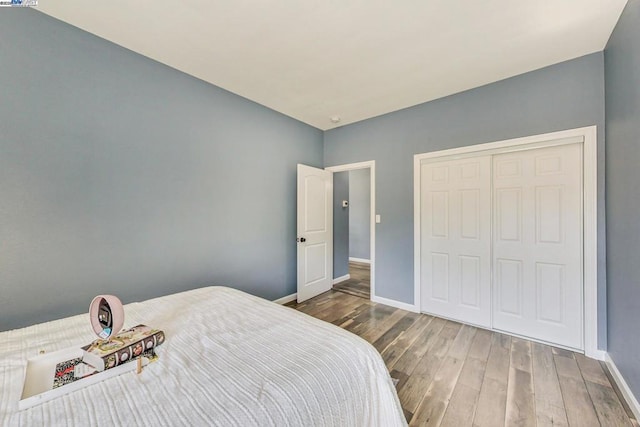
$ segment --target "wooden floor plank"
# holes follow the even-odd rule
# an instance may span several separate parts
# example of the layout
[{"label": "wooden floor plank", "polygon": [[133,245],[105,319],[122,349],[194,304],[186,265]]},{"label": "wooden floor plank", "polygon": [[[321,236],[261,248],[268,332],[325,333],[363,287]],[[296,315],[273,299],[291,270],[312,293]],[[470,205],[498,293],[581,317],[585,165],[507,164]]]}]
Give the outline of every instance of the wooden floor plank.
[{"label": "wooden floor plank", "polygon": [[433,342],[425,356],[420,360],[414,370],[410,374],[409,378],[402,388],[398,389],[400,398],[405,408],[415,414],[416,410],[418,406],[425,396],[425,393],[434,379],[442,364],[453,341],[451,334],[457,335],[461,326],[452,322],[448,322]]},{"label": "wooden floor plank", "polygon": [[484,379],[484,375],[486,368],[487,360],[476,359],[469,354],[466,360],[461,374],[458,380],[459,384],[465,385],[479,393]]},{"label": "wooden floor plank", "polygon": [[434,318],[432,322],[425,328],[424,332],[403,354],[397,361],[395,364],[388,367],[410,375],[412,373],[416,366],[431,346],[433,341],[437,338],[444,327],[447,323],[447,321],[439,318]]},{"label": "wooden floor plank", "polygon": [[485,375],[487,377],[502,381],[507,384],[509,364],[510,364],[511,346],[511,337],[507,335],[495,332],[492,335],[492,344]]},{"label": "wooden floor plank", "polygon": [[491,339],[491,346],[488,358],[483,382],[478,400],[476,411],[474,417],[473,426],[482,427],[496,427],[505,425],[505,418],[511,347],[511,337],[498,333],[493,332]]},{"label": "wooden floor plank", "polygon": [[568,350],[552,347],[426,315],[411,313],[341,292],[330,291],[302,303],[290,302],[287,306],[340,326],[369,340],[380,351],[392,377],[398,379],[397,390],[406,420],[412,425],[471,426],[587,426],[638,426],[630,410],[623,401],[605,366],[599,362]]},{"label": "wooden floor plank", "polygon": [[368,264],[351,261],[349,261],[349,279],[341,282],[333,286],[333,290],[366,299],[370,299],[370,265]]},{"label": "wooden floor plank", "polygon": [[[396,308],[380,304],[376,304],[363,312],[353,319],[353,323],[346,328],[349,331],[365,339],[370,342],[376,341],[371,339],[371,337],[377,335],[379,328],[377,328],[381,322],[390,323],[391,316],[394,316],[393,323],[397,322],[404,313]],[[380,335],[384,332],[383,330]]]},{"label": "wooden floor plank", "polygon": [[479,392],[463,384],[457,384],[454,391],[443,418],[440,426],[445,427],[452,427],[471,426],[474,418]]},{"label": "wooden floor plank", "polygon": [[624,408],[626,413],[634,427],[640,427],[640,423],[634,418],[633,412],[624,397],[622,392],[618,386],[607,366],[605,362],[600,362],[601,366],[607,377],[618,399]]},{"label": "wooden floor plank", "polygon": [[567,418],[559,382],[556,370],[551,347],[538,343],[532,343],[532,355],[536,418],[538,426],[568,426]]},{"label": "wooden floor plank", "polygon": [[473,427],[498,427],[505,426],[505,416],[507,393],[507,383],[485,376],[479,397],[473,421]]},{"label": "wooden floor plank", "polygon": [[585,381],[589,381],[595,383],[608,387],[612,387],[611,384],[602,367],[598,361],[587,357],[581,354],[576,353],[575,358],[580,370],[583,377]]},{"label": "wooden floor plank", "polygon": [[526,340],[514,337],[512,340],[511,353],[510,357],[511,357],[510,363],[513,368],[521,370],[530,373],[532,372],[532,363],[531,342]]},{"label": "wooden floor plank", "polygon": [[477,332],[472,344],[469,350],[469,357],[470,357],[486,361],[488,357],[490,351],[491,345],[491,340],[492,332],[484,329],[479,329]]},{"label": "wooden floor plank", "polygon": [[448,355],[443,361],[426,393],[423,397],[421,402],[414,414],[409,426],[439,426],[441,422],[461,371],[464,362],[458,358]]},{"label": "wooden floor plank", "polygon": [[351,301],[353,297],[343,298],[339,294],[329,291],[299,304],[295,302],[290,303],[293,308],[315,317],[322,314],[325,310],[330,309],[337,305],[341,305]]},{"label": "wooden floor plank", "polygon": [[574,353],[568,350],[555,347],[552,347],[552,351],[554,355],[555,356],[559,356],[568,358],[573,359],[574,357]]},{"label": "wooden floor plank", "polygon": [[337,304],[332,307],[325,307],[319,312],[313,316],[317,318],[328,322],[332,322],[338,319],[343,317],[349,313],[355,310],[359,303],[362,300],[353,296],[354,300],[347,300],[340,304]]},{"label": "wooden floor plank", "polygon": [[360,300],[363,301],[360,305],[358,305],[351,311],[345,314],[341,317],[331,321],[334,325],[342,327],[347,322],[358,316],[363,312],[371,307],[371,303],[367,302],[368,301]]},{"label": "wooden floor plank", "polygon": [[567,357],[557,354],[554,350],[554,359],[569,425],[589,427],[594,426],[600,426],[593,404],[589,395],[577,364],[571,353],[571,357]]},{"label": "wooden floor plank", "polygon": [[373,344],[376,349],[381,353],[404,332],[415,323],[420,316],[419,314],[408,312],[397,322],[377,339]]},{"label": "wooden floor plank", "polygon": [[387,317],[380,319],[371,319],[368,323],[368,327],[361,333],[359,333],[360,337],[368,341],[372,344],[382,336],[388,329],[392,327],[398,322],[408,313],[403,310],[397,309]]},{"label": "wooden floor plank", "polygon": [[436,373],[432,382],[418,407],[414,413],[410,423],[411,426],[436,426],[440,424],[444,417],[446,410],[455,388],[470,346],[477,331],[476,328],[466,325],[462,325],[453,341],[445,359]]},{"label": "wooden floor plank", "polygon": [[462,326],[453,343],[450,350],[448,355],[455,358],[459,360],[465,360],[467,356],[470,347],[477,331],[477,328],[467,325],[462,325]]},{"label": "wooden floor plank", "polygon": [[509,375],[508,380],[505,420],[506,425],[513,426],[534,427],[536,423],[534,392],[531,355],[531,342],[517,338],[513,338],[512,342]]},{"label": "wooden floor plank", "polygon": [[474,357],[469,353],[465,362],[442,421],[441,426],[453,427],[468,426],[472,425],[483,380],[486,366],[486,360],[482,360]]},{"label": "wooden floor plank", "polygon": [[416,341],[420,336],[424,336],[426,329],[433,320],[433,316],[420,315],[416,321],[405,331],[398,336],[394,341],[381,352],[382,356],[390,370],[400,358]]},{"label": "wooden floor plank", "polygon": [[586,387],[592,401],[601,426],[631,427],[632,424],[622,405],[610,386],[585,380]]}]

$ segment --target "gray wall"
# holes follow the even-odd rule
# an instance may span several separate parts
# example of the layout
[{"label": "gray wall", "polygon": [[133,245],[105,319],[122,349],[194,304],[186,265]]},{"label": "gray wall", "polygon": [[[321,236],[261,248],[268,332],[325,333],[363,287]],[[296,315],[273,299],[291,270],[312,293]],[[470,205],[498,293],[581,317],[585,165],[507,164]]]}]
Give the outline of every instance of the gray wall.
[{"label": "gray wall", "polygon": [[342,200],[349,200],[349,184],[350,180],[349,171],[344,172],[336,172],[333,176],[333,202],[334,206],[333,213],[334,222],[333,227],[333,247],[334,251],[333,256],[333,272],[334,278],[341,277],[349,273],[348,256],[349,258],[349,208],[342,208]]},{"label": "gray wall", "polygon": [[606,104],[607,220],[607,243],[608,263],[607,267],[608,309],[608,352],[636,396],[640,400],[640,336],[638,332],[640,323],[640,265],[639,261],[640,247],[640,194],[638,188],[640,178],[640,0],[630,0],[605,49]]},{"label": "gray wall", "polygon": [[413,158],[414,154],[592,125],[598,125],[599,185],[598,213],[599,217],[599,278],[598,282],[599,342],[601,349],[606,345],[606,308],[604,178],[604,76],[603,53],[600,52],[410,108],[325,132],[324,139],[325,166],[371,160],[376,160],[376,209],[382,220],[376,231],[376,295],[407,303],[413,303]]},{"label": "gray wall", "polygon": [[370,219],[371,211],[370,204],[371,200],[370,193],[370,168],[349,171],[349,256],[362,259],[370,259]]},{"label": "gray wall", "polygon": [[32,10],[14,9],[0,12],[0,118],[0,331],[86,311],[93,295],[112,292],[128,302],[211,284],[229,285],[273,300],[296,291],[296,162],[322,167],[322,132],[259,105],[208,84]]}]

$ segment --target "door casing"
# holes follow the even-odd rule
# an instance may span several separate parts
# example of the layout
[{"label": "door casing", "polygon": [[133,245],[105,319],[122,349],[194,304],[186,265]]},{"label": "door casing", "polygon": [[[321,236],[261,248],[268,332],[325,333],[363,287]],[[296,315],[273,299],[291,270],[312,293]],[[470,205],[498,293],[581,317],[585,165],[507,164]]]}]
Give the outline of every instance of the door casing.
[{"label": "door casing", "polygon": [[376,215],[375,206],[375,161],[366,161],[327,167],[324,169],[333,173],[364,169],[370,169],[370,263],[370,293],[371,301],[383,303],[385,302],[377,297],[375,291],[375,262],[376,258],[375,251],[375,219]]}]

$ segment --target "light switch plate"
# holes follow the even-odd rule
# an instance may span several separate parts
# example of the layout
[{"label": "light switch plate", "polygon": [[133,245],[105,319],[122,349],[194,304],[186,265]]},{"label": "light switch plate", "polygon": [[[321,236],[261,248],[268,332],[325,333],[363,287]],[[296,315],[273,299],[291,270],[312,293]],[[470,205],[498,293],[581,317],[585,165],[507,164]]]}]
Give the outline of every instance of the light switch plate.
[{"label": "light switch plate", "polygon": [[376,214],[375,217],[375,222],[377,223],[381,223],[381,216],[378,214]]}]

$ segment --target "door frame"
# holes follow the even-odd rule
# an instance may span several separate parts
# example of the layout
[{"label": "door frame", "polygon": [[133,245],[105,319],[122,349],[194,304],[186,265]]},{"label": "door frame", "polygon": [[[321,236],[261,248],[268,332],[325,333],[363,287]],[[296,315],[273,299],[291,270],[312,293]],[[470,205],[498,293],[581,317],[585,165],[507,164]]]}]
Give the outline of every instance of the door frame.
[{"label": "door frame", "polygon": [[325,167],[325,170],[333,172],[333,173],[364,169],[370,169],[370,263],[370,300],[376,302],[377,298],[375,291],[375,228],[376,224],[375,197],[375,160]]},{"label": "door frame", "polygon": [[424,161],[431,161],[469,157],[481,154],[495,154],[575,143],[583,143],[583,265],[583,341],[586,356],[600,360],[604,360],[605,351],[598,349],[598,269],[597,188],[597,125],[586,127],[481,144],[414,155],[414,304],[421,313],[420,264],[421,256],[420,239],[421,179],[420,181],[421,165]]}]

